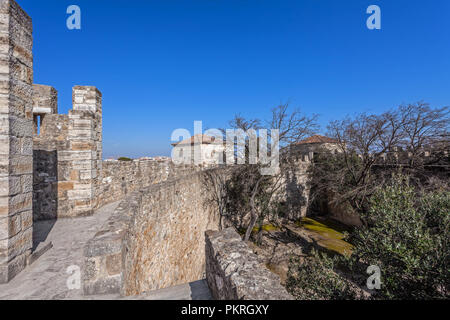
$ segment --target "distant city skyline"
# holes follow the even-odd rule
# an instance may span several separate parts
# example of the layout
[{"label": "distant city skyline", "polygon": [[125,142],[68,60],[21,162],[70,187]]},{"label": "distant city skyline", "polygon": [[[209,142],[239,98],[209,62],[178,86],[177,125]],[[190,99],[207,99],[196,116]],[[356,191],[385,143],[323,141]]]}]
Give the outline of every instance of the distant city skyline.
[{"label": "distant city skyline", "polygon": [[[423,99],[434,107],[450,105],[450,27],[446,16],[450,9],[450,0],[438,0],[429,2],[373,0],[351,0],[343,2],[327,0],[283,1],[189,0],[109,1],[101,0],[53,1],[17,0],[33,19],[34,33],[34,83],[54,86],[59,92],[59,113],[66,113],[71,107],[71,89],[75,84],[96,86],[103,94],[104,158],[119,157],[170,156],[172,131],[180,127],[194,132],[193,123],[197,120],[203,121],[205,129],[227,127],[228,122],[237,112],[248,118],[267,118],[272,107],[289,101],[292,107],[299,107],[307,114],[319,113],[323,134],[329,121],[360,112],[380,113],[403,103],[413,103]],[[81,10],[81,30],[70,30],[66,27],[67,7],[77,4]],[[366,8],[374,4],[381,8],[381,30],[368,30]]]}]

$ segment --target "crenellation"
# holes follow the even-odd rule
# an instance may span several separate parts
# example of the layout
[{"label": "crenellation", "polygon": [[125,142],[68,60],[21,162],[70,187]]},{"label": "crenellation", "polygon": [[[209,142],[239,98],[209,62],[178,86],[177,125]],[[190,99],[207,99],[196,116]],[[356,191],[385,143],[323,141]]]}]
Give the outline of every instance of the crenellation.
[{"label": "crenellation", "polygon": [[58,114],[58,93],[56,89],[50,86],[43,85],[39,84],[33,84],[33,113],[38,114]]},{"label": "crenellation", "polygon": [[[101,130],[101,92],[94,87],[87,87],[77,86],[73,88],[74,105],[67,115],[54,114],[57,110],[57,93],[55,89],[49,86],[35,85],[34,99],[38,112],[49,109],[53,113],[41,114],[41,129],[39,135],[35,134],[34,139],[34,174],[35,212],[34,216],[35,220],[77,216],[91,214],[95,206],[98,186],[98,172],[101,172],[101,152],[98,148],[101,144],[101,135],[97,132]],[[85,108],[86,104],[90,108]]]}]

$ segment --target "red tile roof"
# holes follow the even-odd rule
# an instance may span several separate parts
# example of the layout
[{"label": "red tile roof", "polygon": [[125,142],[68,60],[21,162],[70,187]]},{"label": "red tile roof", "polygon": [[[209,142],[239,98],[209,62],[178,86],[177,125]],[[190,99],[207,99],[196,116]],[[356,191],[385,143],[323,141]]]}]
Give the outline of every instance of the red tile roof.
[{"label": "red tile roof", "polygon": [[324,136],[319,135],[315,135],[301,141],[297,143],[298,145],[307,144],[317,144],[330,143],[334,144],[338,143],[338,141],[334,139]]},{"label": "red tile roof", "polygon": [[196,143],[206,144],[210,144],[214,143],[215,139],[215,137],[201,134],[196,134],[198,135],[195,135],[190,138],[184,140],[180,142],[174,143],[173,142],[172,146],[181,145],[193,145]]}]

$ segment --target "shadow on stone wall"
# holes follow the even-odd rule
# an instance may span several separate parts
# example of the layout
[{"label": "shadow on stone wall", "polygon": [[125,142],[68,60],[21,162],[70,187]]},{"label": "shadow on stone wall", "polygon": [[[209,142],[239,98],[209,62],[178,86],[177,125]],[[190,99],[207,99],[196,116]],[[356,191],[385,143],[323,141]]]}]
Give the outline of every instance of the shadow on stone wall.
[{"label": "shadow on stone wall", "polygon": [[291,172],[287,172],[285,176],[286,190],[286,202],[287,218],[290,220],[297,220],[305,216],[307,212],[308,208],[308,200],[305,196],[306,191],[307,192],[305,184],[300,182],[295,174]]},{"label": "shadow on stone wall", "polygon": [[34,223],[33,230],[33,250],[36,249],[40,242],[44,242],[56,222],[58,209],[58,162],[57,151],[33,150],[33,219]]}]

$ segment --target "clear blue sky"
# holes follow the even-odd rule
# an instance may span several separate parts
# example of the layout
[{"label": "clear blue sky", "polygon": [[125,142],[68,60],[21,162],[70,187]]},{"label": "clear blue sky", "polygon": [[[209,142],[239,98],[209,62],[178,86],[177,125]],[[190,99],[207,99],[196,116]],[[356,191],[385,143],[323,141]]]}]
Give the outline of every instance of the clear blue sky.
[{"label": "clear blue sky", "polygon": [[[200,120],[209,128],[224,127],[236,112],[248,117],[266,117],[270,108],[287,101],[307,113],[319,113],[324,129],[328,121],[361,111],[381,112],[399,104],[424,100],[435,106],[450,105],[450,0],[444,0],[344,0],[176,0],[17,0],[34,20],[34,60],[35,82],[54,86],[59,92],[59,113],[66,113],[71,107],[71,88],[75,85],[95,85],[103,92],[104,156],[141,156],[170,155],[170,135],[175,128],[193,129],[193,120]],[[72,4],[80,5],[82,12],[82,30],[76,31],[66,29],[66,8]],[[372,4],[380,5],[382,15],[382,30],[366,29],[366,8]]]}]

